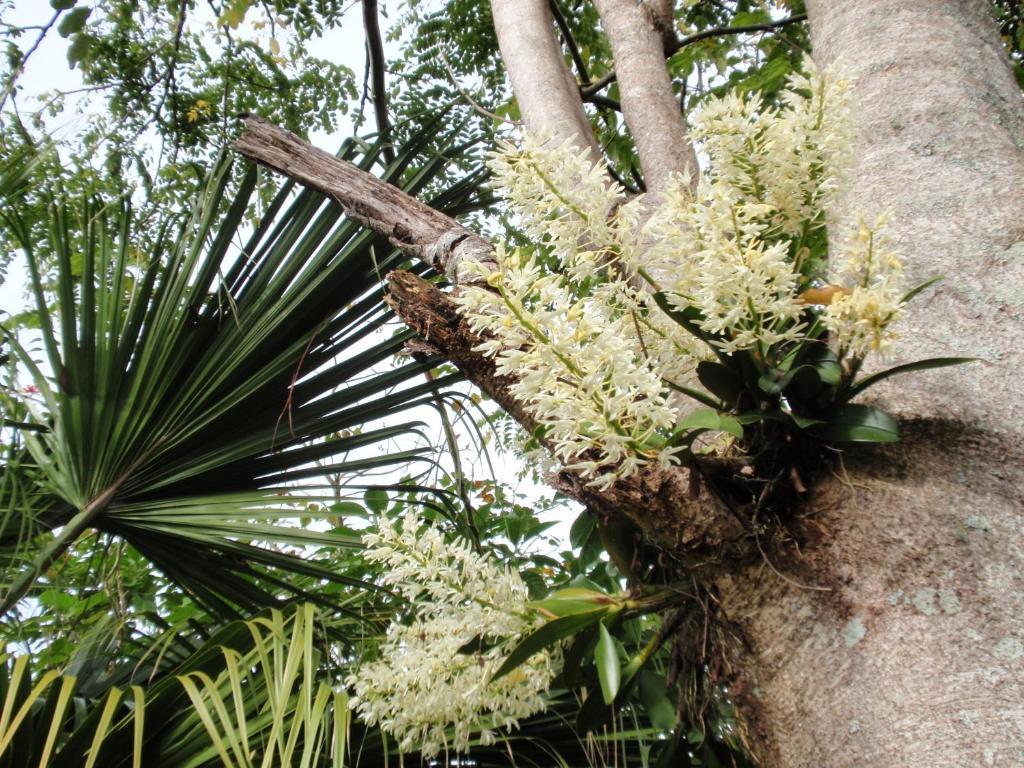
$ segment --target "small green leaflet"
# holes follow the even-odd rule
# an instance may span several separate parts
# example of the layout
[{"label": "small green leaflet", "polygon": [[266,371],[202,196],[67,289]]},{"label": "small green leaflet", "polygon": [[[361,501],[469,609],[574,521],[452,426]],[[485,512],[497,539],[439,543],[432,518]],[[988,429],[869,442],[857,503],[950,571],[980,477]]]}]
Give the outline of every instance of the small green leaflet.
[{"label": "small green leaflet", "polygon": [[604,703],[609,706],[614,700],[619,689],[621,677],[621,671],[616,643],[602,621],[599,627],[599,637],[594,656]]}]

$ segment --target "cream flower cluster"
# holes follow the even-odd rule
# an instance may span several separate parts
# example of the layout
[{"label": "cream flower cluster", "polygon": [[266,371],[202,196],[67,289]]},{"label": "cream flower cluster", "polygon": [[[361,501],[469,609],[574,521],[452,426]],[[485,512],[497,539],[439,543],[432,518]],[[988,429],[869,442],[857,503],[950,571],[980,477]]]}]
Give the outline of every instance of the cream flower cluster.
[{"label": "cream flower cluster", "polygon": [[789,78],[788,87],[781,95],[782,107],[766,107],[758,94],[746,99],[734,93],[708,102],[695,118],[691,136],[702,144],[710,159],[709,179],[737,191],[747,200],[764,203],[771,208],[770,226],[785,235],[796,236],[824,223],[822,212],[830,201],[843,171],[850,141],[849,98],[850,82],[830,72],[819,74],[809,57],[804,63],[805,74],[794,74]]},{"label": "cream flower cluster", "polygon": [[[496,359],[498,374],[513,376],[512,393],[528,405],[543,427],[557,457],[567,466],[592,477],[594,486],[606,487],[618,476],[630,474],[643,462],[653,457],[665,463],[671,461],[671,451],[652,447],[659,431],[670,430],[676,419],[659,372],[638,351],[632,306],[636,302],[632,289],[622,281],[600,285],[588,296],[577,299],[563,274],[543,274],[535,258],[522,251],[508,252],[499,247],[496,255],[501,272],[484,274],[496,290],[465,290],[457,300],[475,330],[488,338],[479,349]],[[615,471],[601,474],[601,467],[610,467]]]},{"label": "cream flower cluster", "polygon": [[[812,311],[798,293],[808,284],[811,244],[821,243],[824,212],[838,186],[849,141],[849,83],[830,72],[819,73],[808,59],[805,75],[793,75],[778,107],[735,95],[710,101],[695,121],[694,137],[701,142],[711,164],[693,192],[688,179],[679,179],[652,203],[640,198],[623,203],[621,189],[608,181],[605,169],[573,146],[528,136],[518,145],[504,144],[491,160],[497,187],[535,246],[521,250],[496,249],[497,271],[476,265],[489,287],[465,287],[455,298],[474,329],[486,339],[477,349],[496,359],[499,372],[513,377],[513,394],[532,411],[559,460],[601,489],[650,462],[673,463],[679,451],[669,442],[675,425],[693,405],[678,389],[697,386],[692,373],[700,360],[718,354],[750,353],[768,364],[784,356],[786,345],[805,339]],[[897,259],[859,234],[847,248],[849,259],[840,277],[855,286],[828,309],[825,321],[845,353],[859,356],[884,346],[893,337],[889,325],[899,314]],[[710,339],[711,349],[683,331],[656,303],[658,293],[678,310],[697,311],[695,321]]]},{"label": "cream flower cluster", "polygon": [[354,705],[364,720],[394,736],[403,752],[420,751],[429,758],[443,751],[466,751],[474,735],[484,744],[494,743],[497,730],[515,728],[520,720],[545,709],[544,696],[561,662],[557,651],[541,652],[495,682],[490,680],[518,639],[535,627],[535,613],[527,607],[528,591],[518,574],[473,551],[465,542],[448,542],[436,527],[421,528],[415,513],[408,513],[399,526],[382,518],[378,533],[364,536],[368,560],[384,564],[383,582],[411,602],[415,616],[407,623],[392,622],[380,651],[380,659],[359,665],[346,683],[355,690]]},{"label": "cream flower cluster", "polygon": [[806,308],[796,295],[800,277],[790,256],[793,247],[789,238],[773,238],[766,236],[773,210],[766,204],[744,200],[728,184],[718,181],[702,181],[695,199],[681,181],[664,194],[665,201],[647,224],[656,257],[647,273],[664,288],[677,308],[696,307],[703,318],[700,324],[705,331],[718,337],[714,345],[727,353],[799,339],[804,328],[799,319]]},{"label": "cream flower cluster", "polygon": [[903,314],[905,287],[901,261],[884,232],[887,216],[881,215],[870,225],[861,217],[857,231],[845,245],[846,258],[832,276],[833,283],[845,288],[827,307],[823,320],[842,351],[857,359],[861,359],[870,352],[886,352],[896,336],[890,325]]},{"label": "cream flower cluster", "polygon": [[489,155],[494,184],[507,199],[515,201],[513,208],[518,228],[537,243],[545,243],[558,254],[567,268],[589,273],[596,264],[603,264],[609,257],[605,247],[616,239],[615,228],[619,218],[610,219],[608,214],[621,200],[623,189],[610,181],[603,165],[592,163],[587,150],[579,150],[569,141],[553,149],[542,137],[527,135],[519,146],[510,142],[499,142],[497,150]]}]

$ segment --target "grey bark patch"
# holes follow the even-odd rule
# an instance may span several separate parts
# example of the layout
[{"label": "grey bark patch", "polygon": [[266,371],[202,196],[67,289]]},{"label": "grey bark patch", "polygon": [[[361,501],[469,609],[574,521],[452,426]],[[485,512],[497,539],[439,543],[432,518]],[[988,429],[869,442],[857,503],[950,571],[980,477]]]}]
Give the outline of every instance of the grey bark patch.
[{"label": "grey bark patch", "polygon": [[970,529],[984,531],[991,531],[991,523],[987,517],[972,514],[965,517],[964,522],[965,526]]},{"label": "grey bark patch", "polygon": [[962,710],[957,713],[960,720],[965,726],[969,728],[973,726],[980,716],[979,713],[973,710]]},{"label": "grey bark patch", "polygon": [[958,613],[962,610],[962,605],[957,595],[953,590],[939,590],[938,597],[939,606],[943,613],[950,615],[954,615]]},{"label": "grey bark patch", "polygon": [[996,645],[994,649],[994,653],[1001,658],[1009,660],[1016,660],[1024,657],[1024,644],[1018,639],[1011,636],[1007,636],[1000,640]]},{"label": "grey bark patch", "polygon": [[937,591],[933,588],[929,587],[923,587],[915,592],[909,601],[919,612],[927,616],[935,615],[939,610],[936,604]]},{"label": "grey bark patch", "polygon": [[866,628],[860,617],[853,617],[845,626],[842,632],[842,636],[846,647],[851,648],[858,644],[866,634]]}]

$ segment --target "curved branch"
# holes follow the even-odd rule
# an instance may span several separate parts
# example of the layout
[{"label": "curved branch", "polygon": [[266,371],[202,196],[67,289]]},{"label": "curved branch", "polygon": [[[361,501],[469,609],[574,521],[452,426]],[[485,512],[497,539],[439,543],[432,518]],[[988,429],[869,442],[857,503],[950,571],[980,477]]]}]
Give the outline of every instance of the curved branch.
[{"label": "curved branch", "polygon": [[366,35],[366,43],[372,78],[372,99],[379,138],[384,143],[383,154],[388,165],[395,160],[394,148],[390,145],[391,129],[388,111],[386,83],[385,79],[386,63],[378,17],[378,0],[362,0],[363,19]]},{"label": "curved branch", "polygon": [[549,6],[564,43],[576,68],[581,84],[586,84],[590,82],[590,77],[578,46],[572,34],[567,21],[559,8],[557,0],[549,0]]},{"label": "curved branch", "polygon": [[57,22],[63,12],[63,9],[57,9],[49,21],[44,25],[38,27],[40,32],[33,44],[12,70],[0,96],[0,109],[4,106],[7,100],[15,91],[16,82],[23,72],[30,57],[36,52],[51,29]]}]

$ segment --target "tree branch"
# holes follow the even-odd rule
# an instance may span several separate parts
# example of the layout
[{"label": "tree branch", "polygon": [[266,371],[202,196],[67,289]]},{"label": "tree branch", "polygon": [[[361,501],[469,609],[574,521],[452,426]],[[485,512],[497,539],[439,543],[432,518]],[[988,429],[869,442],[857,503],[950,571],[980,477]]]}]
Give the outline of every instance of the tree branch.
[{"label": "tree branch", "polygon": [[[328,195],[339,203],[349,217],[386,237],[399,249],[458,279],[458,265],[464,258],[494,263],[491,244],[441,213],[375,177],[260,118],[247,117],[247,130],[235,143],[234,148],[243,155]],[[681,468],[663,468],[652,462],[637,473],[600,492],[586,485],[576,473],[563,470],[552,482],[562,491],[604,514],[626,514],[645,530],[647,535],[670,551],[704,555],[743,537],[742,527],[721,504],[708,497],[689,501],[689,471]],[[484,339],[473,332],[450,296],[428,281],[404,271],[390,272],[388,301],[400,319],[461,370],[471,382],[480,387],[531,434],[538,424],[524,404],[511,395],[511,379],[496,374],[495,362],[475,349]]]},{"label": "tree branch", "polygon": [[[549,480],[554,487],[600,514],[615,516],[624,514],[643,530],[647,536],[670,552],[697,557],[720,553],[722,547],[730,547],[747,538],[743,526],[724,506],[708,494],[699,499],[691,499],[689,470],[684,468],[665,468],[650,462],[634,475],[619,480],[606,490],[599,491],[589,486],[574,471],[562,470]],[[537,427],[537,421],[524,404],[510,394],[511,377],[497,375],[495,362],[474,349],[485,340],[472,331],[452,299],[431,283],[409,272],[398,270],[389,273],[387,302],[405,324],[425,339],[430,346],[459,368],[468,380],[485,392],[531,435]]]},{"label": "tree branch", "polygon": [[501,53],[523,118],[529,130],[534,133],[547,133],[558,143],[571,139],[581,148],[589,149],[592,162],[600,162],[602,157],[594,134],[584,110],[576,81],[566,66],[554,32],[554,23],[547,0],[492,0],[491,7]]},{"label": "tree branch", "polygon": [[233,145],[240,154],[321,192],[337,201],[347,216],[386,238],[405,253],[420,259],[455,281],[461,278],[459,266],[465,259],[487,263],[494,262],[490,243],[443,214],[355,166],[311,145],[297,136],[259,117],[247,116],[245,132]]},{"label": "tree branch", "polygon": [[[733,34],[741,34],[775,30],[807,19],[806,14],[797,14],[781,20],[766,23],[750,25],[712,28],[681,39],[670,49],[666,49],[666,55],[670,56],[687,46],[712,37]],[[617,74],[613,71],[596,81],[580,87],[580,92],[584,101],[590,101],[593,96],[601,91],[617,79]]]},{"label": "tree branch", "polygon": [[383,145],[383,154],[387,163],[391,164],[395,158],[395,152],[391,144],[391,129],[388,111],[386,83],[385,81],[386,63],[378,17],[378,0],[362,0],[363,19],[366,36],[366,43],[372,76],[372,97],[378,133]]},{"label": "tree branch", "polygon": [[594,0],[611,47],[618,75],[623,113],[636,146],[648,190],[658,192],[666,188],[675,175],[688,175],[695,181],[698,167],[695,153],[686,133],[686,129],[665,62],[663,35],[656,22],[655,12],[633,0]]},{"label": "tree branch", "polygon": [[581,84],[589,83],[590,78],[584,61],[566,20],[559,7],[557,0],[549,0],[549,6],[564,43],[575,65]]}]

